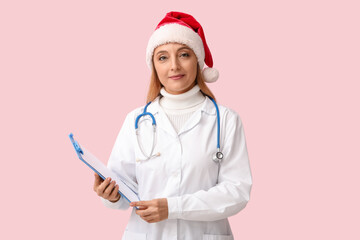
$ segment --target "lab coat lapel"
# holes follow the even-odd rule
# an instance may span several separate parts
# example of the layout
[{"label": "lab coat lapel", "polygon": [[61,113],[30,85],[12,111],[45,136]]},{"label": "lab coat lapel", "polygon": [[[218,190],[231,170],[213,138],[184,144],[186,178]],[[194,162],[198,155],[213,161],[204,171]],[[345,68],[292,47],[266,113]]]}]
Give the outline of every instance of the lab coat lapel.
[{"label": "lab coat lapel", "polygon": [[207,114],[214,115],[216,112],[215,108],[211,100],[207,97],[206,96],[205,100],[200,108],[196,111],[194,113],[188,120],[182,128],[180,129],[179,134],[179,135],[191,130],[193,128],[198,125],[200,121],[203,116],[202,115],[204,111]]},{"label": "lab coat lapel", "polygon": [[160,124],[157,126],[162,129],[166,132],[174,137],[177,137],[178,135],[171,122],[168,118],[166,114],[163,109],[159,105],[159,120]]},{"label": "lab coat lapel", "polygon": [[196,126],[200,121],[202,112],[201,109],[197,109],[186,122],[183,126],[179,131],[179,135],[184,133],[190,130]]},{"label": "lab coat lapel", "polygon": [[148,110],[148,111],[153,113],[153,115],[158,114],[158,115],[156,118],[157,124],[157,128],[163,130],[169,134],[174,137],[177,137],[178,135],[175,130],[172,124],[164,111],[161,107],[159,103],[159,101],[160,97],[158,97],[149,105]]}]

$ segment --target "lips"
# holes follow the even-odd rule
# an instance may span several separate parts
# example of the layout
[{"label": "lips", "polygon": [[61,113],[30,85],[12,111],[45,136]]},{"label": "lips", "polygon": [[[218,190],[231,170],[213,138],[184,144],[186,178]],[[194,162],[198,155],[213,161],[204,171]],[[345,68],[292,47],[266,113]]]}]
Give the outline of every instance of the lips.
[{"label": "lips", "polygon": [[181,78],[185,75],[183,74],[178,74],[180,75],[175,75],[170,77],[171,79],[176,80]]}]

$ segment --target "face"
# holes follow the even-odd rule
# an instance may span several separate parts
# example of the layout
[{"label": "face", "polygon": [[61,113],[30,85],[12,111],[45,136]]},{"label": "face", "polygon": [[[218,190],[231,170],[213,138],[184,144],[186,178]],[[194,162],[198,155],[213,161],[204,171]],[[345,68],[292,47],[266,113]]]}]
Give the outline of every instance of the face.
[{"label": "face", "polygon": [[197,72],[197,58],[194,52],[190,48],[185,45],[177,43],[170,43],[158,46],[154,51],[153,60],[156,71],[159,79],[162,84],[167,92],[171,94],[179,94],[184,93],[191,89],[196,83],[195,81]]}]

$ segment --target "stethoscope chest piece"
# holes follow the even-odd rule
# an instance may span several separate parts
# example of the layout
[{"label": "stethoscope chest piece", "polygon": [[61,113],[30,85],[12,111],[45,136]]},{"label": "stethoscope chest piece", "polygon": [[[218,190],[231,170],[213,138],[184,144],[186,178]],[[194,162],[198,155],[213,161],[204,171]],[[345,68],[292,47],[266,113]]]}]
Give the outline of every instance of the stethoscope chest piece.
[{"label": "stethoscope chest piece", "polygon": [[223,159],[223,153],[219,151],[213,154],[213,161],[217,163],[221,163]]}]

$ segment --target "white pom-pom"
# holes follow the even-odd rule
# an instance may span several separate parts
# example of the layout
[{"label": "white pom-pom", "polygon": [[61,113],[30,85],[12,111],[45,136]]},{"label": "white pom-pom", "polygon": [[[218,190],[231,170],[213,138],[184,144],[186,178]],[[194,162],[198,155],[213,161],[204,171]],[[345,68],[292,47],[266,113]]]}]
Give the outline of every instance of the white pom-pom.
[{"label": "white pom-pom", "polygon": [[205,82],[212,83],[212,82],[216,82],[219,76],[219,73],[217,69],[213,68],[205,68],[202,72]]}]

